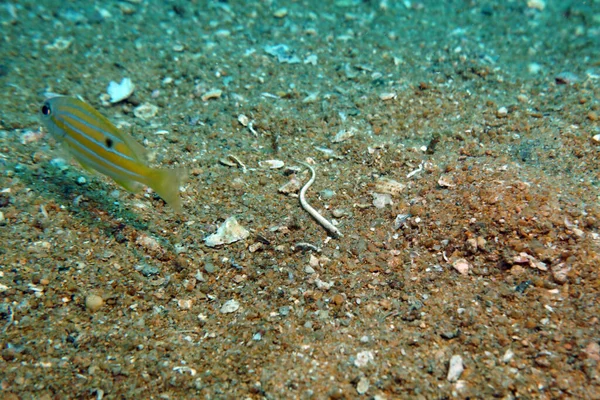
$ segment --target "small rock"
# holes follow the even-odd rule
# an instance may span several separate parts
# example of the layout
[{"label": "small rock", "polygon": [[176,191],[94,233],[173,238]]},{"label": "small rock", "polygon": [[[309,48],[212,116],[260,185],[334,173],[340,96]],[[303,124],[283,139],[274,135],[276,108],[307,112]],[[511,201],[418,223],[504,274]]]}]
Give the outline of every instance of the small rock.
[{"label": "small rock", "polygon": [[232,313],[238,310],[240,306],[239,302],[237,300],[233,299],[224,303],[220,310],[221,313]]},{"label": "small rock", "polygon": [[85,305],[88,311],[89,311],[93,313],[97,311],[103,306],[104,302],[104,300],[100,296],[92,294],[91,294],[86,297],[85,301]]},{"label": "small rock", "polygon": [[274,17],[279,18],[283,18],[287,16],[288,14],[288,9],[284,7],[277,9],[273,14]]},{"label": "small rock", "polygon": [[304,272],[308,274],[313,274],[315,273],[315,269],[312,266],[308,265],[304,268]]},{"label": "small rock", "polygon": [[179,299],[178,302],[178,307],[183,310],[187,310],[191,309],[193,303],[191,299]]},{"label": "small rock", "polygon": [[359,381],[356,388],[357,392],[362,395],[366,393],[368,391],[369,387],[369,382],[368,378],[364,377],[361,377]]},{"label": "small rock", "polygon": [[139,265],[135,267],[135,269],[141,272],[143,276],[148,277],[158,275],[160,272],[159,268],[145,264],[141,265]]},{"label": "small rock", "polygon": [[344,301],[344,297],[343,295],[338,293],[339,294],[335,294],[332,298],[331,301],[334,305],[339,306],[343,305]]},{"label": "small rock", "polygon": [[204,271],[210,274],[211,274],[217,271],[218,269],[218,267],[211,262],[206,262],[204,266]]},{"label": "small rock", "polygon": [[285,316],[289,315],[290,311],[290,307],[288,306],[281,306],[278,311],[281,316]]},{"label": "small rock", "polygon": [[499,118],[505,118],[508,114],[508,109],[505,107],[501,107],[497,110],[496,115]]},{"label": "small rock", "polygon": [[540,10],[538,11],[542,11],[545,9],[546,5],[546,4],[545,0],[528,0],[527,2],[527,6],[530,8]]},{"label": "small rock", "polygon": [[600,345],[597,343],[592,341],[588,343],[588,344],[584,350],[585,355],[589,358],[596,361],[600,361]]},{"label": "small rock", "polygon": [[456,382],[460,377],[464,370],[464,367],[462,357],[459,355],[453,355],[450,360],[448,373],[447,380],[451,382]]},{"label": "small rock", "polygon": [[147,250],[152,251],[158,251],[162,248],[161,247],[157,240],[149,236],[145,235],[141,235],[136,239],[136,243]]},{"label": "small rock", "polygon": [[463,258],[455,260],[452,264],[453,268],[458,271],[461,275],[465,276],[469,274],[469,270],[471,269],[471,265],[468,262],[468,261]]},{"label": "small rock", "polygon": [[502,362],[507,363],[511,361],[514,356],[514,351],[513,353],[512,349],[508,349],[505,353],[502,358]]}]

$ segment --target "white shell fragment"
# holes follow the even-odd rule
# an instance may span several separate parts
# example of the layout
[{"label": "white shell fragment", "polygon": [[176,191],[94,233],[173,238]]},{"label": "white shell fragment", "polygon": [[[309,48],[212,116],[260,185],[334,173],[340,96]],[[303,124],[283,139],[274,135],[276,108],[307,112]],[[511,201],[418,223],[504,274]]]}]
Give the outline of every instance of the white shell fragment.
[{"label": "white shell fragment", "polygon": [[449,188],[457,186],[456,185],[452,183],[450,178],[446,176],[442,175],[439,179],[438,181],[438,185],[441,187],[445,187]]},{"label": "white shell fragment", "polygon": [[288,195],[292,193],[296,193],[300,190],[301,184],[301,182],[297,179],[295,175],[292,175],[289,181],[280,187],[279,186],[278,192],[281,193]]},{"label": "white shell fragment", "polygon": [[217,232],[205,238],[205,244],[210,247],[214,247],[225,244],[230,244],[246,238],[249,236],[249,231],[240,225],[235,217],[230,217],[218,228]]},{"label": "white shell fragment", "polygon": [[250,121],[248,117],[246,115],[242,114],[241,114],[239,115],[238,116],[238,122],[245,127],[247,127]]},{"label": "white shell fragment", "polygon": [[376,181],[375,186],[375,192],[388,194],[392,196],[397,196],[405,189],[406,185],[391,179],[382,177]]},{"label": "white shell fragment", "polygon": [[133,94],[135,87],[130,78],[123,78],[120,84],[114,81],[111,81],[108,86],[107,91],[110,97],[110,103],[117,103],[124,100],[128,98]]},{"label": "white shell fragment", "polygon": [[395,92],[387,92],[385,93],[381,93],[380,96],[379,96],[382,101],[386,101],[395,99],[397,96]]},{"label": "white shell fragment", "polygon": [[207,101],[211,99],[218,99],[221,97],[222,93],[222,91],[218,89],[213,89],[208,91],[201,96],[201,100],[203,101]]},{"label": "white shell fragment", "polygon": [[284,162],[280,160],[265,160],[263,161],[259,161],[259,165],[261,168],[270,169],[278,169],[283,167],[284,166]]},{"label": "white shell fragment", "polygon": [[224,305],[220,308],[220,312],[225,314],[229,313],[233,313],[239,309],[240,305],[238,301],[234,299],[230,300],[229,300],[223,304]]},{"label": "white shell fragment", "polygon": [[462,357],[459,355],[453,355],[450,360],[448,373],[447,380],[451,382],[456,382],[460,377],[464,370],[464,367]]},{"label": "white shell fragment", "polygon": [[386,193],[385,194],[377,193],[373,193],[373,204],[376,208],[380,209],[385,207],[387,205],[393,205],[393,202],[390,194]]},{"label": "white shell fragment", "polygon": [[152,118],[156,115],[158,111],[158,107],[152,104],[148,103],[144,103],[137,107],[133,110],[135,116],[145,121],[146,121]]},{"label": "white shell fragment", "polygon": [[374,353],[371,351],[366,351],[368,350],[357,353],[355,358],[354,363],[355,366],[360,368],[364,367],[370,363],[374,362]]},{"label": "white shell fragment", "polygon": [[352,127],[348,129],[344,129],[338,132],[332,140],[333,143],[339,143],[347,140],[356,135],[357,129],[353,127]]}]

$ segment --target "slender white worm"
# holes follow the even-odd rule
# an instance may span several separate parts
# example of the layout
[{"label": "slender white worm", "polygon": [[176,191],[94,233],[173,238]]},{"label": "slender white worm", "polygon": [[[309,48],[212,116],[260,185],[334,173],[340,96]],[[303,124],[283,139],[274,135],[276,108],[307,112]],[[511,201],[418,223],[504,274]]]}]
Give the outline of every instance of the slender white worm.
[{"label": "slender white worm", "polygon": [[309,181],[301,188],[299,196],[300,203],[303,209],[309,213],[316,221],[330,233],[335,237],[343,237],[343,234],[330,222],[325,218],[310,205],[305,199],[305,195],[309,187],[314,183],[316,176],[314,169],[308,164],[304,162],[296,160],[301,164],[307,167],[311,172],[311,177]]}]

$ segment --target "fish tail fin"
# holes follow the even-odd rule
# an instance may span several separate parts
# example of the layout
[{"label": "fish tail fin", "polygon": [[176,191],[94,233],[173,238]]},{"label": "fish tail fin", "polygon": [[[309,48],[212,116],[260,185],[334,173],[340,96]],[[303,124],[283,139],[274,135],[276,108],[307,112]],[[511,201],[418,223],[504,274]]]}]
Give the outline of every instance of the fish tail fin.
[{"label": "fish tail fin", "polygon": [[188,170],[185,168],[179,168],[175,169],[151,169],[148,177],[148,181],[147,185],[152,189],[168,204],[179,214],[182,210],[181,200],[179,192],[179,188],[184,182],[188,174]]}]

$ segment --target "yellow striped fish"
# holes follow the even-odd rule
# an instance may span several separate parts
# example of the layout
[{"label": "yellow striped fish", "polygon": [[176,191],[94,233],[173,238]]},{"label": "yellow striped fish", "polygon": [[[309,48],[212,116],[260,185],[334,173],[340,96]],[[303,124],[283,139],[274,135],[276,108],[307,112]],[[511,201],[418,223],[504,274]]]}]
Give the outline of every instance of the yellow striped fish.
[{"label": "yellow striped fish", "polygon": [[115,127],[109,120],[89,105],[78,99],[71,97],[54,97],[45,101],[41,108],[42,119],[47,128],[59,143],[64,144],[77,161],[88,171],[95,170],[110,177],[117,183],[130,192],[138,192],[144,185],[151,188],[177,212],[181,212],[181,202],[179,194],[179,187],[187,174],[186,169],[175,169],[169,170],[155,169],[147,166],[146,150],[129,135]]}]

